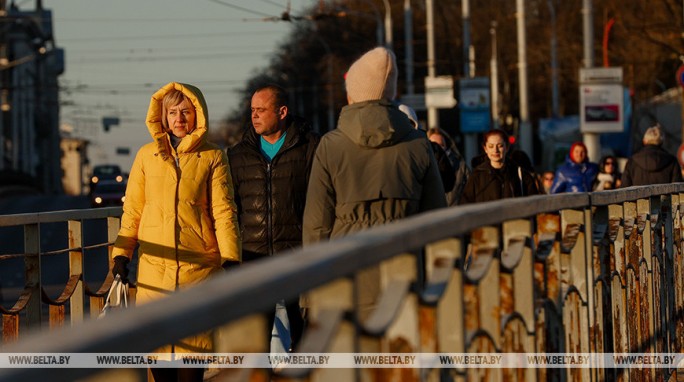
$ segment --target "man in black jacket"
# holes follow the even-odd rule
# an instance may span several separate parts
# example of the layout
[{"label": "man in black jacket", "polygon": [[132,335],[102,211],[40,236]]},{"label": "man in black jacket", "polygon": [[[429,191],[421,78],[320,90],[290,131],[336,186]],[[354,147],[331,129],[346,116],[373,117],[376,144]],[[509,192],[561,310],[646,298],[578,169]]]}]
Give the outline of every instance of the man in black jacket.
[{"label": "man in black jacket", "polygon": [[663,133],[659,125],[657,125],[647,129],[642,140],[644,147],[634,154],[627,162],[621,179],[622,187],[679,182],[683,181],[680,167],[677,158],[661,148],[663,141]]},{"label": "man in black jacket", "polygon": [[[246,130],[241,141],[228,151],[242,237],[243,261],[247,262],[271,256],[283,251],[301,246],[303,214],[309,177],[315,151],[320,138],[310,131],[309,123],[289,113],[286,90],[274,85],[259,87],[254,93],[251,102],[251,115],[252,127]],[[304,324],[297,299],[285,302],[291,333],[291,349],[295,348],[301,336]]]}]

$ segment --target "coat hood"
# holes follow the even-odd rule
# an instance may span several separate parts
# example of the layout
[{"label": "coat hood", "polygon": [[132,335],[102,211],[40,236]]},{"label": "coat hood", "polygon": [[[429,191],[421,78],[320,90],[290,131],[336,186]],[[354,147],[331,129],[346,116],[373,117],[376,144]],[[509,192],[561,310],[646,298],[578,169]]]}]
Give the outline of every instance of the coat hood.
[{"label": "coat hood", "polygon": [[633,163],[637,166],[648,172],[654,172],[661,171],[676,161],[676,158],[667,152],[659,146],[651,145],[646,145],[638,152],[633,155],[632,158]]},{"label": "coat hood", "polygon": [[196,125],[194,130],[183,139],[177,149],[179,153],[192,151],[205,141],[208,128],[208,112],[206,102],[202,93],[197,87],[187,84],[174,82],[170,82],[152,95],[146,119],[146,124],[151,135],[154,141],[157,145],[160,153],[170,153],[170,146],[168,134],[164,129],[162,123],[162,101],[165,95],[173,90],[179,90],[191,100],[196,112]]},{"label": "coat hood", "polygon": [[394,105],[390,102],[385,100],[375,100],[364,102],[356,103],[345,106],[341,111],[337,128],[356,144],[362,147],[374,148],[394,145],[414,130],[407,116]]}]

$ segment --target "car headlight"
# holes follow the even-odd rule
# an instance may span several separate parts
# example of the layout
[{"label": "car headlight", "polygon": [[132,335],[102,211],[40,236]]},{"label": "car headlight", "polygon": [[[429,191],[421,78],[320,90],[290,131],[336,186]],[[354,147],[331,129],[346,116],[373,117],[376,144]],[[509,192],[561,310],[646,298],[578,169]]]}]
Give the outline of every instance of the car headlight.
[{"label": "car headlight", "polygon": [[96,176],[94,176],[91,178],[91,182],[93,183],[97,183],[99,180],[100,179]]},{"label": "car headlight", "polygon": [[119,176],[116,176],[115,180],[118,182],[122,182],[123,181],[123,177],[121,175],[117,175]]},{"label": "car headlight", "polygon": [[125,197],[126,199],[125,195],[121,197],[121,202],[125,202]]},{"label": "car headlight", "polygon": [[101,204],[103,200],[102,198],[98,196],[98,198],[97,196],[94,200],[96,204]]}]

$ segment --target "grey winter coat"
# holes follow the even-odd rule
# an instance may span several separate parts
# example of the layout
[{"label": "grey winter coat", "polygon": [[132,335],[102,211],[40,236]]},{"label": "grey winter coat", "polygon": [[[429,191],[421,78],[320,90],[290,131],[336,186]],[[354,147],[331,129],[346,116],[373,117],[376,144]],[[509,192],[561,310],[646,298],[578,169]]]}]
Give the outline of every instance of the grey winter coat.
[{"label": "grey winter coat", "polygon": [[446,206],[445,193],[432,149],[424,134],[412,127],[403,113],[389,101],[368,101],[345,106],[340,113],[338,128],[323,136],[315,154],[307,195],[307,200],[304,215],[303,240],[305,244],[341,236],[373,226],[387,223],[426,211]]}]

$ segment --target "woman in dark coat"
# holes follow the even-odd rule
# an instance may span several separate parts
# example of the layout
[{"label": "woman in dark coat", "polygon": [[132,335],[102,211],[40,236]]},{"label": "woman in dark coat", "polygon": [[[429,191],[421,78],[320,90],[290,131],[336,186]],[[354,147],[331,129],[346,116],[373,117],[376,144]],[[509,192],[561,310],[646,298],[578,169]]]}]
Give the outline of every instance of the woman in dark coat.
[{"label": "woman in dark coat", "polygon": [[526,196],[540,194],[533,175],[523,167],[514,162],[506,155],[508,148],[508,136],[504,131],[496,129],[483,134],[483,149],[488,159],[474,167],[458,204],[465,204],[490,201],[513,197]]},{"label": "woman in dark coat", "polygon": [[613,155],[603,156],[599,162],[599,172],[593,185],[593,191],[599,191],[615,189],[621,187],[621,175],[619,171],[617,159]]}]

